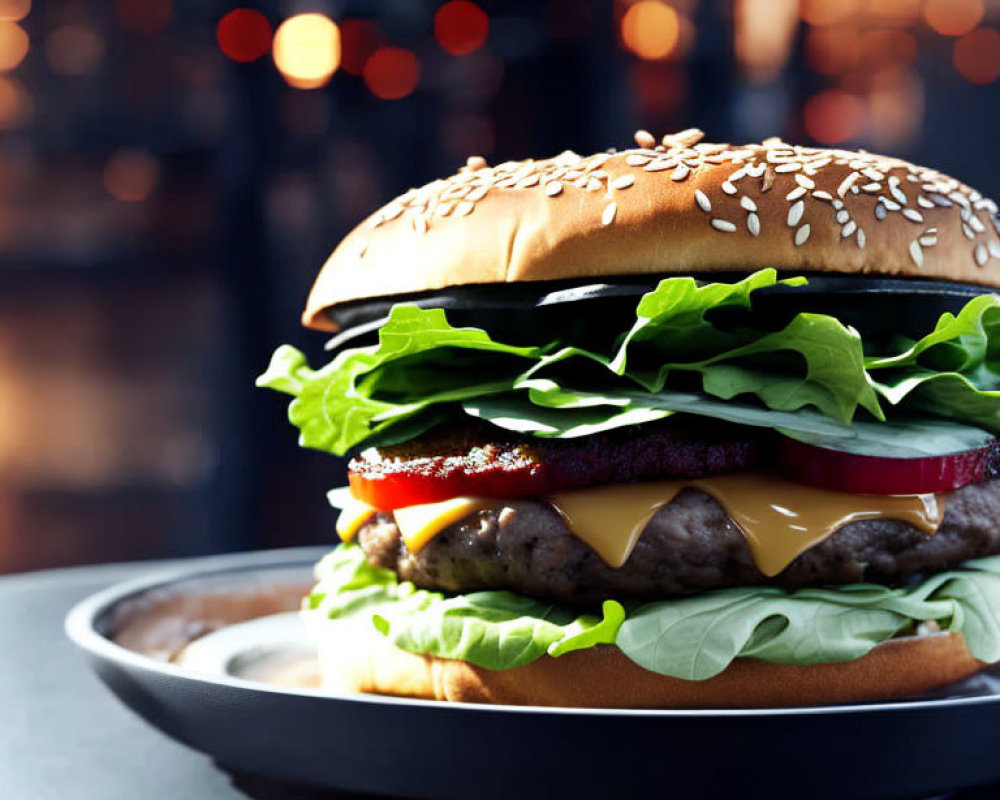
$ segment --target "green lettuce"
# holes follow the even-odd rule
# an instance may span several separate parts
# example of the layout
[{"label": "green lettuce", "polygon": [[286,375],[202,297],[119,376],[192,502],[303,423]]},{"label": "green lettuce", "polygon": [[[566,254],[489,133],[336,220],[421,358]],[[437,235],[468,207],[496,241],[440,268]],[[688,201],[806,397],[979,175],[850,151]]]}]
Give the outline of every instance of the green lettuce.
[{"label": "green lettuce", "polygon": [[691,680],[704,680],[720,673],[737,657],[787,664],[808,664],[849,661],[860,657],[879,644],[925,622],[936,622],[942,630],[962,633],[973,656],[986,663],[1000,662],[1000,555],[971,562],[908,587],[895,589],[873,584],[858,584],[826,589],[803,589],[791,592],[775,587],[757,586],[710,591],[692,597],[641,604],[605,600],[599,614],[582,614],[576,610],[503,591],[488,591],[450,596],[415,588],[412,583],[399,581],[394,572],[369,565],[357,544],[340,545],[316,566],[317,585],[306,602],[307,610],[331,619],[366,619],[393,644],[407,651],[463,660],[494,670],[516,668],[546,655],[553,657],[599,645],[616,645],[630,660],[655,673]]},{"label": "green lettuce", "polygon": [[[283,345],[257,383],[293,396],[288,417],[299,428],[301,445],[341,455],[359,446],[407,440],[454,415],[478,416],[504,428],[539,436],[564,437],[585,435],[684,413],[779,430],[783,434],[847,451],[904,457],[955,452],[956,442],[986,441],[988,432],[1000,432],[1000,297],[974,297],[958,315],[944,314],[930,333],[918,340],[899,339],[879,353],[867,352],[858,332],[828,315],[801,313],[776,332],[718,325],[719,310],[749,308],[755,291],[782,284],[795,288],[803,279],[778,280],[774,270],[763,270],[735,284],[699,284],[689,278],[667,278],[638,302],[634,322],[609,352],[594,352],[561,340],[518,347],[494,340],[484,329],[452,327],[444,311],[399,304],[393,308],[375,346],[342,350],[328,365],[313,371],[300,351]],[[957,426],[952,437],[933,423],[944,419]]]}]

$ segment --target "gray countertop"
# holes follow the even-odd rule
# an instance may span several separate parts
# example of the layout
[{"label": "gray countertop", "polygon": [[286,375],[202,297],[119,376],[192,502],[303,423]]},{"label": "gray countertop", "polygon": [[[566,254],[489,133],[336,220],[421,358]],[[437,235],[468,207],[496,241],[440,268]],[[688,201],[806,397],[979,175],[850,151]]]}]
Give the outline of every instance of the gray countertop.
[{"label": "gray countertop", "polygon": [[282,785],[246,776],[233,776],[217,768],[209,759],[165,737],[122,706],[94,677],[81,655],[63,635],[62,620],[69,608],[83,597],[109,585],[168,565],[172,562],[147,562],[139,564],[75,568],[0,577],[0,799],[11,800],[121,800],[172,798],[187,800],[233,800],[245,797],[260,800],[310,800],[314,798],[360,799],[356,796]]}]

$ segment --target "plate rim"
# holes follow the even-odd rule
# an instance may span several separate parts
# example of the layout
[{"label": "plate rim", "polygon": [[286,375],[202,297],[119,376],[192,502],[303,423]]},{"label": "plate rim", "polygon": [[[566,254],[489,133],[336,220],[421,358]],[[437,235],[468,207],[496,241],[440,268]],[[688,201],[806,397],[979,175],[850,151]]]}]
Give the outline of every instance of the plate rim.
[{"label": "plate rim", "polygon": [[230,676],[199,672],[143,655],[114,642],[99,630],[96,623],[115,605],[144,593],[195,578],[258,570],[269,570],[299,566],[309,569],[332,547],[319,545],[254,551],[188,558],[108,586],[91,594],[74,604],[64,618],[64,632],[73,643],[88,655],[177,679],[193,681],[243,691],[310,697],[320,700],[356,703],[364,705],[414,707],[420,709],[458,709],[476,713],[489,713],[680,719],[799,717],[850,714],[905,714],[1000,703],[1000,695],[955,697],[836,705],[771,708],[696,709],[604,708],[505,705],[419,699],[360,693],[338,693],[325,690],[282,686]]}]

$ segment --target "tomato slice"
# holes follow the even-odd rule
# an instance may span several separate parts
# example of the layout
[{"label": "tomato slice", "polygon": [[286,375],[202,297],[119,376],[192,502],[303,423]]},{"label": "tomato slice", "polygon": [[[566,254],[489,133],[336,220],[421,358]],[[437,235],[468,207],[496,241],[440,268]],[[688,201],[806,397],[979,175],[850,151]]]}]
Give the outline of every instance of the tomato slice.
[{"label": "tomato slice", "polygon": [[510,472],[497,470],[486,473],[470,474],[455,473],[445,477],[424,474],[406,473],[361,474],[349,472],[348,478],[351,496],[382,511],[388,511],[413,505],[439,502],[461,496],[508,498],[544,493],[552,489],[550,482],[541,477],[524,472]]},{"label": "tomato slice", "polygon": [[893,495],[920,494],[954,490],[992,477],[998,466],[996,442],[981,448],[947,455],[921,458],[893,458],[858,455],[802,443],[788,438],[782,438],[777,455],[779,468],[788,478],[819,487],[858,494]]}]

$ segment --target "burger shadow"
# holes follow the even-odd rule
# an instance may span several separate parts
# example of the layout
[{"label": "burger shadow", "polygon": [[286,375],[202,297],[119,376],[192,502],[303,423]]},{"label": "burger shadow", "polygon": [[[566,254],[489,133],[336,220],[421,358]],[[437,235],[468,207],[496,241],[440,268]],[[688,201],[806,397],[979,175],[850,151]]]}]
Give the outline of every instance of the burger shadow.
[{"label": "burger shadow", "polygon": [[261,776],[233,769],[217,762],[215,766],[229,777],[232,787],[243,796],[252,800],[385,800],[385,796],[379,796],[331,789],[289,782]]}]

